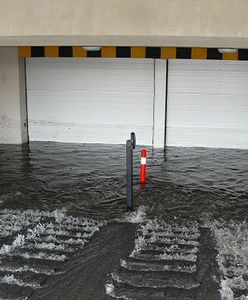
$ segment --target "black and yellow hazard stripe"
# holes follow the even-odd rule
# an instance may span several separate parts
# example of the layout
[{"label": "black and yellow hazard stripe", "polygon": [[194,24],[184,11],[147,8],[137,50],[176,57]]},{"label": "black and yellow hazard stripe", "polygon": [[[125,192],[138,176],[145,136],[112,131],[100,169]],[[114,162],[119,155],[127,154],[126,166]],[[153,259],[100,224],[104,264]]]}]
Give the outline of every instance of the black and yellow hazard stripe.
[{"label": "black and yellow hazard stripe", "polygon": [[26,47],[19,47],[19,56],[22,57],[91,57],[114,58],[142,58],[165,59],[192,59],[227,60],[248,60],[248,49],[239,49],[234,53],[220,53],[217,48],[201,48],[179,47],[126,47],[104,46],[98,51],[86,51],[82,46],[48,46],[44,47],[40,46],[31,46]]}]

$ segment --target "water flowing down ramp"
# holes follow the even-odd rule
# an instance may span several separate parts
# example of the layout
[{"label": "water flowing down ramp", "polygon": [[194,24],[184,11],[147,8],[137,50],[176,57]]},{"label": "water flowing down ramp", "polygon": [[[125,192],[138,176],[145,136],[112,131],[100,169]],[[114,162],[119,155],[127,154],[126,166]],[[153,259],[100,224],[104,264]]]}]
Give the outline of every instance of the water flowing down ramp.
[{"label": "water flowing down ramp", "polygon": [[221,274],[220,281],[220,287],[221,299],[226,300],[231,300],[235,299],[240,300],[244,300],[248,299],[248,225],[246,221],[241,222],[237,222],[231,221],[230,223],[217,221],[211,224],[212,231],[216,241],[216,247],[218,251],[217,259],[219,268]]},{"label": "water flowing down ramp", "polygon": [[[128,258],[121,259],[119,270],[110,274],[105,287],[106,293],[109,297],[123,299],[188,299],[204,299],[206,292],[205,290],[206,282],[211,279],[211,273],[203,273],[208,270],[202,270],[201,265],[204,260],[208,267],[210,258],[206,257],[202,250],[202,239],[206,239],[206,231],[199,228],[199,224],[195,222],[184,224],[177,223],[169,224],[161,220],[155,219],[140,225],[136,236],[134,248]],[[212,295],[212,299],[219,299],[217,289],[215,284],[215,290],[211,291]]]},{"label": "water flowing down ramp", "polygon": [[25,211],[9,209],[4,209],[0,211],[0,239],[1,243],[0,252],[0,299],[6,299],[30,296],[34,290],[46,287],[45,282],[49,276],[55,276],[61,273],[59,270],[63,262],[69,259],[74,254],[80,250],[89,242],[92,237],[104,224],[87,218],[78,218],[66,215],[63,211],[58,211],[48,212],[36,210],[25,210]]}]

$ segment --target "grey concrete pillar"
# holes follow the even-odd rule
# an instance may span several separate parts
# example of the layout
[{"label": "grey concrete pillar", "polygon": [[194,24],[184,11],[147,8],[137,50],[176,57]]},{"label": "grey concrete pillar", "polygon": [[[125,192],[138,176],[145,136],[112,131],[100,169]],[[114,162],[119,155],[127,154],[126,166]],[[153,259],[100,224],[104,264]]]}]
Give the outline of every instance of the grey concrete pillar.
[{"label": "grey concrete pillar", "polygon": [[25,70],[24,59],[18,59],[18,47],[0,47],[0,144],[21,144],[27,142],[28,138],[27,123],[27,113],[25,85]]}]

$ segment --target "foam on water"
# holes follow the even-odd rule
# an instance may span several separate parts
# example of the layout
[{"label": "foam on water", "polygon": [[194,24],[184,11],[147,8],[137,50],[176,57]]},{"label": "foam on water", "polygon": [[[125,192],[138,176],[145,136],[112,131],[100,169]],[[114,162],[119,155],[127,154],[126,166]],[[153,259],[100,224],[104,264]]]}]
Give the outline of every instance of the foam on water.
[{"label": "foam on water", "polygon": [[231,284],[227,282],[229,281],[228,280],[222,279],[221,280],[221,300],[234,300],[234,294],[232,290],[229,285]]},{"label": "foam on water", "polygon": [[74,250],[67,248],[65,244],[60,244],[58,245],[53,243],[49,243],[42,241],[44,242],[39,243],[37,242],[30,244],[26,246],[23,247],[25,248],[34,249],[38,249],[42,250],[46,249],[50,250],[66,252],[71,252]]},{"label": "foam on water", "polygon": [[113,294],[114,290],[115,289],[113,284],[106,284],[105,286],[106,294],[109,295]]},{"label": "foam on water", "polygon": [[25,282],[21,280],[14,277],[14,275],[7,275],[5,276],[1,278],[0,277],[0,282],[3,283],[11,285],[16,285],[26,287],[36,288],[40,288],[41,287],[40,284],[36,283]]},{"label": "foam on water", "polygon": [[18,235],[14,240],[11,245],[8,245],[4,244],[0,249],[0,255],[6,255],[14,251],[16,248],[21,246],[24,245],[25,241],[25,237],[23,235],[19,234]]},{"label": "foam on water", "polygon": [[214,236],[216,241],[216,247],[218,251],[217,260],[220,271],[222,275],[220,286],[221,286],[220,291],[222,299],[225,300],[241,299],[240,297],[244,300],[247,295],[243,295],[235,299],[235,290],[248,290],[248,282],[247,278],[248,274],[248,225],[246,221],[239,223],[232,222],[228,223],[215,221],[214,223],[210,225]]},{"label": "foam on water", "polygon": [[[146,224],[141,224],[139,230],[140,234],[138,236],[135,240],[135,245],[134,249],[130,255],[130,257],[134,257],[139,255],[141,251],[147,249],[151,249],[151,244],[158,242],[166,243],[171,244],[170,248],[164,247],[164,253],[158,256],[157,259],[165,259],[169,260],[178,259],[186,260],[196,262],[196,255],[193,255],[199,250],[195,247],[200,243],[196,240],[199,238],[199,234],[197,224],[193,223],[186,226],[182,225],[182,226],[168,224],[163,221],[159,221],[156,219],[151,220],[147,220]],[[177,253],[172,255],[165,252],[175,252],[181,249],[177,245],[190,245],[195,246],[189,254],[181,254]]]},{"label": "foam on water", "polygon": [[24,257],[22,258],[29,259],[39,259],[43,260],[60,261],[65,261],[67,257],[65,256],[67,255],[63,255],[49,254],[43,252],[39,252],[34,254],[26,252],[20,252],[15,255],[15,256]]},{"label": "foam on water", "polygon": [[51,242],[55,242],[59,244],[70,245],[74,245],[85,246],[83,245],[89,241],[85,239],[73,238],[68,238],[64,239],[58,238],[52,235],[45,235],[47,236],[39,237],[35,237],[31,239],[31,241],[42,242],[40,243],[44,242],[48,243]]},{"label": "foam on water", "polygon": [[[52,265],[57,266],[66,260],[76,251],[82,249],[92,236],[104,226],[105,222],[100,222],[87,218],[78,218],[71,216],[67,216],[65,210],[57,210],[50,212],[46,212],[38,210],[19,210],[5,209],[0,211],[1,224],[0,228],[0,232],[4,237],[8,238],[9,243],[5,243],[0,249],[0,271],[6,274],[0,278],[0,284],[16,285],[22,287],[35,289],[41,287],[42,277],[44,281],[44,275],[49,276],[54,275],[61,274],[61,272],[48,267],[44,267],[44,261],[53,261]],[[23,273],[30,273],[43,275],[38,277],[41,282],[37,282],[25,281],[21,279]],[[51,263],[45,263],[46,266]],[[18,277],[14,277],[17,273]],[[15,257],[19,258],[16,261]],[[31,276],[26,274],[25,276]]]},{"label": "foam on water", "polygon": [[172,255],[172,254],[163,253],[158,256],[159,259],[164,260],[180,260],[185,261],[196,262],[197,258],[197,256],[193,254],[186,255],[180,254],[177,253]]},{"label": "foam on water", "polygon": [[[180,248],[179,245],[174,244],[166,246],[165,245],[161,246],[160,244],[160,246],[152,244],[150,244],[145,248],[148,250],[162,251],[170,253],[171,252],[180,252],[186,254],[192,254],[200,252],[198,247],[186,248]],[[183,245],[180,246],[183,247]]]},{"label": "foam on water", "polygon": [[138,255],[141,251],[145,249],[147,244],[146,243],[145,238],[143,236],[139,236],[135,239],[135,243],[134,250],[131,252],[130,257],[134,257]]},{"label": "foam on water", "polygon": [[118,222],[119,222],[136,223],[141,223],[145,222],[147,218],[146,215],[146,207],[144,206],[139,206],[137,210],[132,212],[128,212],[124,214],[122,218],[118,218],[114,220]]},{"label": "foam on water", "polygon": [[[179,290],[195,291],[201,284],[191,275],[197,272],[196,262],[199,248],[186,243],[193,241],[199,243],[197,240],[200,236],[200,234],[197,223],[189,223],[188,226],[176,224],[168,224],[162,220],[156,219],[148,219],[144,222],[140,223],[138,227],[133,250],[127,259],[120,259],[120,272],[112,272],[111,277],[112,281],[106,285],[106,293],[114,297],[122,298],[132,296],[136,299],[136,295],[145,296],[147,292],[159,299],[165,297],[165,289],[173,290],[176,294]],[[174,242],[169,246],[166,244],[161,244],[161,236],[172,236],[169,240]],[[183,246],[176,243],[176,241],[184,241]],[[159,244],[159,250],[155,249]],[[157,254],[158,251],[162,253]]]},{"label": "foam on water", "polygon": [[129,300],[133,300],[133,299],[128,297],[124,295],[118,296],[115,294],[115,288],[113,284],[111,283],[107,283],[109,284],[105,284],[105,290],[106,294],[114,298],[118,299]]},{"label": "foam on water", "polygon": [[136,271],[149,272],[156,272],[169,271],[174,272],[191,273],[195,273],[197,268],[195,264],[190,265],[186,266],[174,265],[162,264],[158,264],[155,262],[151,262],[147,261],[135,263],[136,262],[128,262],[127,260],[121,259],[120,262],[120,266],[125,269],[132,271],[132,270]]},{"label": "foam on water", "polygon": [[128,285],[140,288],[149,288],[154,289],[169,288],[186,289],[188,290],[193,289],[199,287],[200,284],[195,282],[180,281],[176,281],[172,278],[169,277],[165,279],[164,277],[162,280],[159,278],[154,278],[154,276],[149,274],[149,277],[145,278],[144,279],[144,275],[136,274],[135,273],[130,276],[123,273],[119,275],[115,273],[111,273],[111,276],[114,281],[121,284],[128,284]]},{"label": "foam on water", "polygon": [[18,273],[31,272],[37,274],[43,274],[48,275],[57,274],[61,274],[61,272],[55,272],[54,270],[41,268],[36,268],[28,266],[12,267],[8,266],[0,265],[0,270],[1,272]]}]

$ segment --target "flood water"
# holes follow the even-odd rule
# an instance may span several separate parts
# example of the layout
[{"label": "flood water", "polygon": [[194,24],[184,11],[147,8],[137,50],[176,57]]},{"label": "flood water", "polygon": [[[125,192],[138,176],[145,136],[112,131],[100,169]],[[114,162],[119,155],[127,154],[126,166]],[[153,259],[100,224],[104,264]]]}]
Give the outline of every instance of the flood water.
[{"label": "flood water", "polygon": [[35,142],[28,146],[0,145],[0,299],[193,299],[248,299],[248,226],[246,222],[248,207],[247,199],[248,171],[248,150],[168,147],[165,151],[148,149],[147,184],[142,188],[139,183],[139,172],[140,148],[134,149],[134,185],[135,212],[127,213],[125,207],[125,145],[68,144],[44,142]]}]

